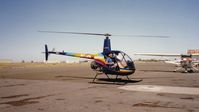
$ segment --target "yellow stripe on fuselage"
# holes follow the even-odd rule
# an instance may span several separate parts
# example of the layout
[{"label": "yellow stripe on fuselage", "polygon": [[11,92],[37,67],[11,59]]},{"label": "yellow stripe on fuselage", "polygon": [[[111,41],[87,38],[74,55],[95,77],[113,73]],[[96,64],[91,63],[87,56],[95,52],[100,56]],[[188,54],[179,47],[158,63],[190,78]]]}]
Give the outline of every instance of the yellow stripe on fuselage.
[{"label": "yellow stripe on fuselage", "polygon": [[132,70],[128,70],[120,69],[120,72],[124,72],[124,73],[128,72],[132,72]]}]

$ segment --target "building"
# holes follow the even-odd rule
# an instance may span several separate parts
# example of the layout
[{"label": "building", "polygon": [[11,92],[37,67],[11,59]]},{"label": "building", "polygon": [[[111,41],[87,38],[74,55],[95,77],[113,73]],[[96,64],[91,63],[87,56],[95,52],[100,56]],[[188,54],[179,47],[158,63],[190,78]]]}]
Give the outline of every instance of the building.
[{"label": "building", "polygon": [[199,49],[195,49],[195,51],[193,48],[192,50],[188,50],[187,53],[188,54],[199,54]]}]

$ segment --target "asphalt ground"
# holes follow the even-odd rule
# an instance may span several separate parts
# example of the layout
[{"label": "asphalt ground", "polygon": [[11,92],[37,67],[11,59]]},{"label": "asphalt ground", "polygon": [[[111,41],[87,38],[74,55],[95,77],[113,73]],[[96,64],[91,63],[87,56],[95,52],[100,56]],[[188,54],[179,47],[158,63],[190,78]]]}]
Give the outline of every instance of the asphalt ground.
[{"label": "asphalt ground", "polygon": [[[122,111],[131,112],[199,112],[199,95],[198,91],[199,85],[199,73],[189,73],[173,72],[176,66],[160,62],[136,62],[136,71],[134,74],[130,75],[131,81],[127,81],[126,77],[121,77],[117,80],[115,80],[115,76],[111,76],[111,81],[104,75],[99,76],[95,83],[91,83],[96,73],[90,69],[89,63],[73,64],[51,64],[29,63],[0,64],[0,112],[76,112],[124,112]],[[120,88],[132,87],[134,90]],[[139,89],[144,87],[145,91]],[[150,91],[154,89],[159,91]],[[138,90],[134,88],[139,87]]]}]

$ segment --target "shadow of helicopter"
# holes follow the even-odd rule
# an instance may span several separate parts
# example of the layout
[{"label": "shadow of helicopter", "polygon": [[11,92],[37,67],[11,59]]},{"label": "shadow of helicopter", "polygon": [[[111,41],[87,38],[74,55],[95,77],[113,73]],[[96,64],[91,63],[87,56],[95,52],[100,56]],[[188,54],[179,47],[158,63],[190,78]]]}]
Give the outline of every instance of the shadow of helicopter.
[{"label": "shadow of helicopter", "polygon": [[142,81],[143,79],[134,80],[130,79],[131,80],[119,78],[115,79],[117,78],[98,78],[97,80],[99,81],[95,82],[91,82],[89,83],[100,84],[112,84],[121,85],[125,85],[131,83],[137,83]]},{"label": "shadow of helicopter", "polygon": [[[117,78],[97,78],[99,79],[95,79],[99,81],[97,82],[90,81],[89,83],[100,84],[113,84],[120,85],[124,85],[128,83],[137,83],[142,81],[142,79],[132,80],[131,78],[131,80],[119,78],[115,79]],[[67,80],[82,79],[87,79],[91,80],[94,78],[88,77],[74,76],[65,76],[59,75],[61,76],[55,76],[55,78],[63,78],[63,80]]]}]

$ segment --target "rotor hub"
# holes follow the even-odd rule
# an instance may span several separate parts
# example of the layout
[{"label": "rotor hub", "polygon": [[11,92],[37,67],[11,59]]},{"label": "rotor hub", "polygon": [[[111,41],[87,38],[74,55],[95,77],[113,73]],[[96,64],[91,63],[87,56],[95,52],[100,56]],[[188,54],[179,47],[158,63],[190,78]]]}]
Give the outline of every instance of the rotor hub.
[{"label": "rotor hub", "polygon": [[106,33],[103,35],[107,37],[111,36],[111,34],[107,33]]}]

